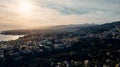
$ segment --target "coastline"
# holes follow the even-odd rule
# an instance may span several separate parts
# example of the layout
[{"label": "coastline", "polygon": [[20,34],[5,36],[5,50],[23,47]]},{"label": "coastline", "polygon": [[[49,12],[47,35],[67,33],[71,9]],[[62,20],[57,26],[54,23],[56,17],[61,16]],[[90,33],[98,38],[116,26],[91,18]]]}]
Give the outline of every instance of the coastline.
[{"label": "coastline", "polygon": [[20,37],[24,37],[24,35],[19,35],[15,34],[17,35],[13,34],[7,34],[1,33],[3,31],[0,31],[0,43],[2,41],[9,41],[19,39]]}]

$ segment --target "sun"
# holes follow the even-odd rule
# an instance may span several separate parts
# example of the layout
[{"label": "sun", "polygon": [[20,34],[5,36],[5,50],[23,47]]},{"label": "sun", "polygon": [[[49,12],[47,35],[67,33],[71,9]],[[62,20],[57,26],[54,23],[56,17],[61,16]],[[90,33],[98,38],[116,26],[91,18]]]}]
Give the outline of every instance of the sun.
[{"label": "sun", "polygon": [[27,1],[21,1],[19,4],[19,10],[22,14],[26,14],[30,13],[33,6],[31,2]]}]

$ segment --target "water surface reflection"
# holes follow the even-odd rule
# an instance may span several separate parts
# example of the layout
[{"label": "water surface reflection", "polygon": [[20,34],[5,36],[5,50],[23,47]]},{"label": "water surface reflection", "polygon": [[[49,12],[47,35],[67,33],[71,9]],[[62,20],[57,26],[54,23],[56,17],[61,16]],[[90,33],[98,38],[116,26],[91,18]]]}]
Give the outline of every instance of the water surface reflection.
[{"label": "water surface reflection", "polygon": [[23,37],[23,35],[6,35],[0,34],[0,41],[4,41],[15,40],[19,38],[19,37]]}]

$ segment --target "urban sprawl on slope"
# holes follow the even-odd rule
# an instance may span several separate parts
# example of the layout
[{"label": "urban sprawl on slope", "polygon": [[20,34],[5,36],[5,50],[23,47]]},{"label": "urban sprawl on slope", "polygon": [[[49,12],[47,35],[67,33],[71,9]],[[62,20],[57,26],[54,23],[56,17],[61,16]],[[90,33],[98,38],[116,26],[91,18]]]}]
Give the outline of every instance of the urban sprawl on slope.
[{"label": "urban sprawl on slope", "polygon": [[5,31],[1,33],[5,34],[24,34],[24,37],[20,37],[19,39],[11,41],[4,41],[0,42],[0,67],[120,67],[120,26],[120,22],[113,22],[115,23],[111,23],[100,25],[89,26],[81,27],[72,27],[57,29],[43,31],[35,30],[27,31],[27,32],[20,30],[22,31]]}]

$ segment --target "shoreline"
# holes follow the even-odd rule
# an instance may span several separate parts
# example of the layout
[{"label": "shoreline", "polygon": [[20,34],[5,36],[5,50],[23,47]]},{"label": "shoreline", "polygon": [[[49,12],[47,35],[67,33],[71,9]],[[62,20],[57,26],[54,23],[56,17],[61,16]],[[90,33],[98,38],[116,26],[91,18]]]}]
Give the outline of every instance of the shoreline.
[{"label": "shoreline", "polygon": [[0,42],[3,41],[7,41],[16,40],[20,38],[20,37],[24,37],[24,35],[8,35],[0,34]]}]

